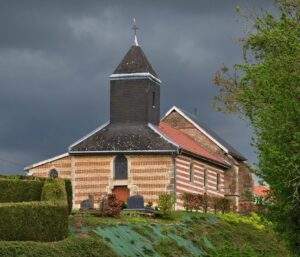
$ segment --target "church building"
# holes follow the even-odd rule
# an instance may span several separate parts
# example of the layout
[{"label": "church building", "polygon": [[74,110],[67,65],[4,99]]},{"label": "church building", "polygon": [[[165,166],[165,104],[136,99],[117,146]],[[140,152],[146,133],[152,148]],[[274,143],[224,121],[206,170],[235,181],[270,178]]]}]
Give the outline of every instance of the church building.
[{"label": "church building", "polygon": [[246,158],[195,117],[178,107],[172,107],[161,119],[160,112],[160,91],[161,81],[135,38],[135,43],[129,50],[121,62],[110,77],[110,112],[109,121],[69,146],[66,153],[31,165],[25,168],[27,174],[40,177],[48,177],[50,171],[55,169],[59,177],[71,179],[73,190],[73,208],[79,208],[81,203],[92,195],[97,203],[102,194],[115,193],[118,199],[126,202],[129,196],[137,194],[142,195],[146,202],[157,203],[159,195],[164,192],[175,193],[176,197],[176,208],[180,210],[183,206],[180,195],[185,192],[198,193],[231,198],[238,210],[242,208],[246,192],[251,191],[253,183],[251,174],[246,162]]}]

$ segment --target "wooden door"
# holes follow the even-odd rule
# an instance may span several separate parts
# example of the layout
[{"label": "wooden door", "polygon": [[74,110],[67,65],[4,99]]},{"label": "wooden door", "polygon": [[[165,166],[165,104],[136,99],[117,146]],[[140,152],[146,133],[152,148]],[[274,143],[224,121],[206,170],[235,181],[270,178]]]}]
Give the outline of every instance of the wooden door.
[{"label": "wooden door", "polygon": [[128,188],[126,187],[128,186],[115,186],[112,191],[112,193],[116,195],[117,200],[124,202],[124,203],[127,202],[130,193]]}]

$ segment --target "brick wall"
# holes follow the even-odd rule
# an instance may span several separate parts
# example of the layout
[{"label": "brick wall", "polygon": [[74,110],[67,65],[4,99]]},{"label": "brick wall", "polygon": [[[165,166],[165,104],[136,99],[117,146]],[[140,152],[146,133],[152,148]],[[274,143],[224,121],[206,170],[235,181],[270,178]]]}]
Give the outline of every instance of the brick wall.
[{"label": "brick wall", "polygon": [[211,140],[204,134],[200,131],[191,123],[180,114],[174,111],[162,120],[167,123],[173,127],[180,130],[190,136],[207,149],[213,153],[217,153],[223,156],[233,167],[229,169],[224,173],[224,191],[235,203],[238,210],[239,203],[247,200],[243,197],[246,191],[251,190],[253,185],[253,181],[250,170],[244,163],[240,162],[225,154],[225,152],[215,143]]},{"label": "brick wall", "polygon": [[89,195],[93,195],[96,204],[98,204],[100,199],[101,195],[108,192],[109,180],[111,175],[111,171],[113,156],[105,155],[97,155],[93,156],[72,156],[72,177],[74,204],[74,208],[79,208],[82,201],[88,199]]},{"label": "brick wall", "polygon": [[191,123],[187,120],[181,115],[178,112],[174,111],[162,120],[167,123],[171,126],[191,136],[193,139],[212,152],[217,152],[221,154],[223,153],[221,148],[218,146],[211,140],[205,135],[201,132]]},{"label": "brick wall", "polygon": [[[224,172],[223,170],[207,164],[193,158],[188,157],[181,155],[176,158],[176,194],[177,198],[176,202],[178,210],[183,208],[183,203],[181,199],[181,195],[185,192],[200,194],[206,193],[210,195],[218,196],[223,197],[225,192],[224,189]],[[190,182],[190,167],[191,162],[194,164],[192,166],[193,170],[193,178]],[[204,170],[206,170],[207,178],[206,187],[204,184]],[[219,186],[217,190],[217,173],[220,177]]]},{"label": "brick wall", "polygon": [[69,156],[39,166],[28,171],[34,176],[48,177],[49,171],[53,168],[58,169],[59,177],[71,179],[73,188],[73,204],[74,208],[79,208],[82,201],[87,199],[90,194],[94,196],[96,206],[99,202],[100,196],[106,193],[110,193],[115,186],[120,185],[127,185],[130,190],[131,195],[139,193],[143,195],[146,203],[150,201],[157,205],[158,196],[163,192],[170,191],[174,189],[173,166],[172,157],[167,155],[127,155],[128,163],[128,180],[113,180],[113,165],[114,155],[90,155],[88,156]]},{"label": "brick wall", "polygon": [[129,175],[132,180],[132,182],[136,187],[137,193],[138,193],[144,196],[145,203],[150,201],[157,204],[159,194],[165,192],[169,192],[174,190],[174,171],[172,158],[171,156],[149,155],[142,155],[138,156],[129,156],[130,164],[130,170]]},{"label": "brick wall", "polygon": [[[114,155],[90,155],[88,156],[68,156],[37,167],[29,171],[35,176],[47,177],[50,170],[53,168],[58,169],[59,177],[72,179],[73,189],[73,203],[75,208],[79,208],[82,201],[88,198],[90,194],[94,196],[96,205],[101,195],[110,192],[116,185],[126,185],[130,190],[130,194],[140,194],[144,196],[145,203],[151,201],[156,205],[160,194],[164,192],[173,192],[176,183],[177,199],[177,207],[182,209],[182,202],[178,197],[184,192],[198,193],[202,194],[206,192],[213,195],[220,196],[224,196],[226,188],[226,179],[231,173],[193,158],[181,155],[176,157],[175,164],[172,156],[168,155],[127,155],[128,163],[128,180],[113,180],[113,165]],[[247,176],[246,165],[244,168],[245,173],[240,176],[240,180],[252,184]],[[193,162],[193,182],[190,181],[190,163]],[[207,169],[207,184],[205,188],[204,184],[204,170]],[[217,191],[217,174],[220,174],[220,181],[219,188]],[[174,163],[176,167],[176,177],[174,180]],[[243,190],[244,186],[239,189]]]},{"label": "brick wall", "polygon": [[58,171],[58,175],[60,178],[67,179],[71,179],[71,158],[70,156],[66,156],[66,157],[47,163],[44,164],[34,168],[30,169],[29,172],[35,176],[40,177],[47,177],[49,176],[49,172],[51,169],[55,169]]}]

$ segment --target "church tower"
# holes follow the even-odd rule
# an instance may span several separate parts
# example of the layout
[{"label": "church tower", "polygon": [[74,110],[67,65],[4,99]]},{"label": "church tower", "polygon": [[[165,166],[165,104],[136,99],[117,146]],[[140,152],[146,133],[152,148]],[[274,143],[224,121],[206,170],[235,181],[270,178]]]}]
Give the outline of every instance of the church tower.
[{"label": "church tower", "polygon": [[159,125],[160,113],[160,86],[161,82],[158,77],[157,73],[155,72],[135,38],[135,43],[129,50],[110,78],[110,124],[117,124],[123,123],[130,124],[146,124],[150,123],[155,125]]}]

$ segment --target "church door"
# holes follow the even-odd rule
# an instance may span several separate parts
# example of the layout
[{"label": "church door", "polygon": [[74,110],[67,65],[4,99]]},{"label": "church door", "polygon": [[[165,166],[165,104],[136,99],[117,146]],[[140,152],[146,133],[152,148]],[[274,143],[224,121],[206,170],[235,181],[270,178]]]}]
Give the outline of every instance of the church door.
[{"label": "church door", "polygon": [[129,188],[128,190],[127,186],[115,186],[112,191],[112,193],[116,195],[117,200],[124,202],[124,203],[127,202],[127,201],[129,197]]}]

